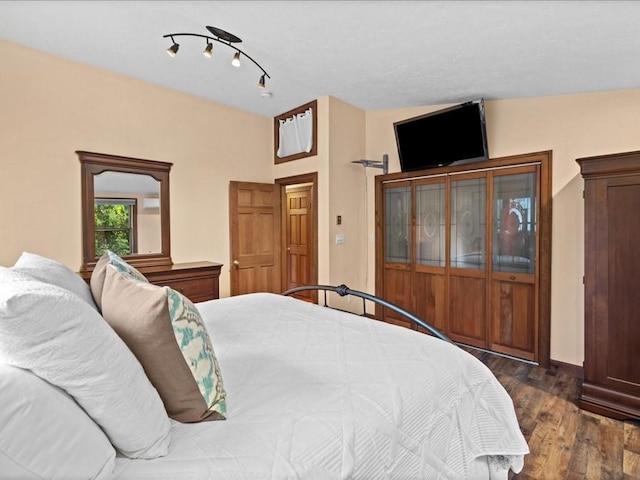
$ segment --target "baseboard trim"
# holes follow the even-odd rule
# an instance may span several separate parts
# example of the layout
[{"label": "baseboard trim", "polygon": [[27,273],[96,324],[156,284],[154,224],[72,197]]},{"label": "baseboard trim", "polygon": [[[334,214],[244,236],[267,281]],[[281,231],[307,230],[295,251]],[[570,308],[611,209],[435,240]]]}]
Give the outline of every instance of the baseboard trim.
[{"label": "baseboard trim", "polygon": [[580,379],[584,379],[584,372],[583,367],[576,365],[563,362],[556,360],[550,359],[550,370],[555,372],[569,375]]}]

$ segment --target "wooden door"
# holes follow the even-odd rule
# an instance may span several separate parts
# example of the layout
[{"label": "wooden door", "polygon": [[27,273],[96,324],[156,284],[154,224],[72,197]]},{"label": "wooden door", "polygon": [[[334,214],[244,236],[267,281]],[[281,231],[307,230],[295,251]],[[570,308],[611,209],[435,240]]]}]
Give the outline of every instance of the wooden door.
[{"label": "wooden door", "polygon": [[486,277],[487,265],[487,206],[486,198],[487,181],[485,172],[461,174],[450,182],[450,201],[449,226],[450,230],[448,252],[450,265],[448,287],[448,333],[453,340],[482,348],[487,348],[487,281]]},{"label": "wooden door", "polygon": [[491,316],[490,350],[499,352],[535,361],[537,347],[537,335],[536,328],[538,315],[537,298],[538,283],[536,274],[538,253],[537,229],[539,212],[538,204],[539,166],[523,166],[491,172],[491,226],[490,249],[492,253],[490,269],[491,273]]},{"label": "wooden door", "polygon": [[231,262],[231,295],[259,292],[281,293],[280,259],[280,201],[279,188],[272,184],[268,184],[231,181],[229,190]]},{"label": "wooden door", "polygon": [[[285,186],[285,208],[284,217],[286,222],[284,231],[285,241],[285,269],[286,273],[285,282],[285,290],[312,284],[312,275],[313,253],[314,248],[312,214],[313,210],[313,185],[309,184]],[[311,301],[315,300],[314,291],[305,291],[294,295],[299,298]]]},{"label": "wooden door", "polygon": [[[412,188],[410,182],[399,182],[391,185],[385,185],[382,198],[384,215],[384,243],[382,260],[384,265],[384,291],[382,296],[386,300],[412,312],[411,280],[412,236]],[[412,328],[412,324],[407,319],[388,309],[383,309],[383,319],[388,322]]]},{"label": "wooden door", "polygon": [[412,312],[443,332],[446,330],[446,269],[446,251],[447,239],[446,216],[446,183],[443,177],[423,179],[414,181],[414,234],[413,273],[411,281],[412,303]]}]

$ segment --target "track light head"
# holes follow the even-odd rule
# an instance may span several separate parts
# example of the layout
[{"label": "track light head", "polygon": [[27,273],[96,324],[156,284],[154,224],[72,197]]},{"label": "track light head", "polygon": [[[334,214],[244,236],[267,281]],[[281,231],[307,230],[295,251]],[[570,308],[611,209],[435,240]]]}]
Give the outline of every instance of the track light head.
[{"label": "track light head", "polygon": [[213,54],[213,44],[208,41],[207,40],[207,45],[203,52],[203,55],[207,57],[211,58]]},{"label": "track light head", "polygon": [[262,75],[261,75],[259,80],[258,85],[260,88],[265,88],[265,74],[264,74]]},{"label": "track light head", "polygon": [[235,54],[234,54],[232,62],[231,62],[233,66],[238,67],[240,67],[240,52],[238,51],[237,50]]},{"label": "track light head", "polygon": [[178,52],[179,48],[179,44],[178,44],[171,38],[173,42],[172,46],[167,49],[166,51],[171,57],[175,57]]}]

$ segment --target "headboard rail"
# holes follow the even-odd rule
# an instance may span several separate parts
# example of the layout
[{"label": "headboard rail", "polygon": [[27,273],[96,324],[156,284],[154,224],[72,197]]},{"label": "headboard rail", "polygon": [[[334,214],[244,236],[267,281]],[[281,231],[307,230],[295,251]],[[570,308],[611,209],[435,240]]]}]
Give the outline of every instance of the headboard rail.
[{"label": "headboard rail", "polygon": [[312,290],[320,290],[324,292],[324,307],[335,308],[328,305],[327,300],[327,292],[334,292],[342,297],[350,295],[363,299],[363,312],[366,312],[366,300],[370,301],[387,308],[401,315],[411,321],[412,323],[425,329],[434,336],[444,341],[454,344],[454,342],[436,328],[410,312],[392,303],[373,295],[363,292],[351,289],[345,285],[343,284],[337,286],[317,285],[302,286],[290,289],[282,293],[282,295],[289,296],[298,292]]}]

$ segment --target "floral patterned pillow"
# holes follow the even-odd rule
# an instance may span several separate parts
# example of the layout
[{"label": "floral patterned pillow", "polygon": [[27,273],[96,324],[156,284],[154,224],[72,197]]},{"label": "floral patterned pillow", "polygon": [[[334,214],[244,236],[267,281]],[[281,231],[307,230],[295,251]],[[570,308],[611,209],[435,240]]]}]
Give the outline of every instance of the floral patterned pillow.
[{"label": "floral patterned pillow", "polygon": [[108,263],[114,266],[119,271],[128,275],[134,279],[144,282],[149,283],[145,276],[134,267],[129,264],[116,254],[108,250],[104,253],[108,258]]},{"label": "floral patterned pillow", "polygon": [[220,369],[209,334],[197,308],[187,297],[172,289],[138,281],[114,265],[108,265],[106,271],[102,299],[102,315],[138,359],[163,401],[169,417],[184,423],[224,419],[226,415],[226,397]]},{"label": "floral patterned pillow", "polygon": [[102,298],[102,294],[106,273],[106,269],[108,265],[112,265],[120,272],[128,276],[132,279],[140,282],[149,283],[145,276],[134,267],[130,265],[119,256],[111,251],[107,250],[98,261],[95,266],[91,276],[90,282],[91,292],[95,303],[101,310]]}]

